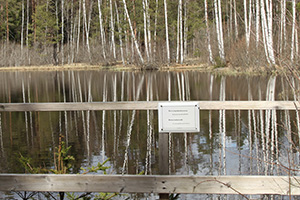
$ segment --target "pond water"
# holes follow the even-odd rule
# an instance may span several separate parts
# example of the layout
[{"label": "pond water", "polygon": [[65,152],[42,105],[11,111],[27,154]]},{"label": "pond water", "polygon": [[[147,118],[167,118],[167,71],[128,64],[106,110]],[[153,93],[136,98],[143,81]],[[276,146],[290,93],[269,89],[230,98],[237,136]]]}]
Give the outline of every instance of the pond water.
[{"label": "pond water", "polygon": [[[118,174],[159,174],[158,124],[157,111],[79,111],[65,112],[0,112],[0,173],[25,173],[24,167],[19,163],[20,155],[31,159],[32,166],[46,168],[54,168],[54,155],[59,142],[59,135],[63,135],[63,139],[70,149],[69,153],[76,159],[71,173],[81,173],[83,168],[94,166],[109,159],[105,166],[110,166],[109,173]],[[70,71],[48,72],[0,72],[0,103],[43,102],[86,102],[119,101],[158,101],[175,100],[179,101],[206,100],[294,100],[295,96],[289,84],[299,85],[293,78],[288,82],[285,77],[276,76],[223,76],[195,71],[149,72],[76,71]],[[208,111],[202,110],[200,114],[200,133],[178,133],[169,135],[169,174],[208,175],[249,175],[286,174],[283,165],[293,168],[299,164],[299,157],[297,151],[299,138],[296,130],[299,119],[294,111],[222,111]]]}]

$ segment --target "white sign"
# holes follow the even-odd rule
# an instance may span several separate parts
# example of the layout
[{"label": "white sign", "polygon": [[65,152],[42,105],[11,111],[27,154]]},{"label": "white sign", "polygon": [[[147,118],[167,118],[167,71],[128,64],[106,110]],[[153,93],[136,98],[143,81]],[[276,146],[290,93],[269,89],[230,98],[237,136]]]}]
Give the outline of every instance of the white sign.
[{"label": "white sign", "polygon": [[199,111],[199,106],[197,102],[165,102],[163,103],[159,103],[158,112],[159,128],[159,132],[163,133],[164,132],[182,133],[185,132],[200,132]]}]

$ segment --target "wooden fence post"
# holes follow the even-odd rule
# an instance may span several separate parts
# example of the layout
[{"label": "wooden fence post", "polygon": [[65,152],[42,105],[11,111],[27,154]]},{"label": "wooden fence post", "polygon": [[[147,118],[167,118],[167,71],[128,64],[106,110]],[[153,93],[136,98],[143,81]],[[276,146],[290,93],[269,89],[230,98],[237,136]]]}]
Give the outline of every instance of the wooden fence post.
[{"label": "wooden fence post", "polygon": [[[169,175],[169,134],[167,133],[159,133],[159,171],[160,175]],[[168,200],[169,198],[169,193],[160,193],[159,196],[160,200]]]}]

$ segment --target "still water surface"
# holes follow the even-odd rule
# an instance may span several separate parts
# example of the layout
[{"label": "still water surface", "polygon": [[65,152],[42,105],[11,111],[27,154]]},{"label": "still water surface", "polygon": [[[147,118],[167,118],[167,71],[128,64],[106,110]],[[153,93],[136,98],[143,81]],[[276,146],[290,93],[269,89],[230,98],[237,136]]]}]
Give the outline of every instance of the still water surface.
[{"label": "still water surface", "polygon": [[[0,112],[0,173],[24,173],[24,169],[19,162],[20,154],[31,159],[33,165],[50,168],[54,167],[54,152],[58,145],[59,135],[62,134],[67,145],[71,146],[70,154],[75,157],[75,164],[72,170],[72,174],[82,172],[80,168],[92,166],[109,158],[107,165],[110,169],[109,173],[124,174],[159,174],[158,165],[158,132],[157,111],[79,111],[73,112]],[[294,100],[295,96],[285,78],[270,76],[223,76],[193,71],[163,72],[122,72],[100,71],[66,71],[62,72],[0,72],[0,102],[4,103],[13,102],[86,102],[119,101],[155,101],[178,100],[182,101],[197,100]],[[297,134],[293,134],[299,121],[294,111],[200,111],[200,133],[171,134],[169,141],[169,174],[212,175],[286,174],[278,164],[287,165],[289,156],[291,165],[300,163],[296,151],[290,150],[297,148],[299,140]],[[294,140],[294,146],[289,142]]]}]

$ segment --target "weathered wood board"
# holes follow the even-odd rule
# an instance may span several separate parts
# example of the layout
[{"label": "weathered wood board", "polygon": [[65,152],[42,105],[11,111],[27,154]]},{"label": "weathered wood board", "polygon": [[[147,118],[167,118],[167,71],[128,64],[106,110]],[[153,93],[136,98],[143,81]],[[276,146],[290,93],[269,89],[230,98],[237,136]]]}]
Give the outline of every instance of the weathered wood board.
[{"label": "weathered wood board", "polygon": [[199,176],[155,175],[148,176],[134,175],[61,175],[39,174],[30,175],[26,174],[0,174],[0,191],[42,191],[65,192],[107,192],[130,193],[179,193],[202,194],[267,194],[290,195],[300,195],[300,177],[276,176]]},{"label": "weathered wood board", "polygon": [[[164,101],[134,101],[126,102],[103,102],[81,103],[70,103],[72,102],[60,103],[57,102],[53,103],[0,103],[0,111],[6,112],[25,111],[67,111],[90,110],[157,110],[159,102],[160,103]],[[283,110],[291,110],[300,109],[300,105],[299,102],[289,101],[195,101],[199,103],[200,110],[266,110],[270,109]]]}]

